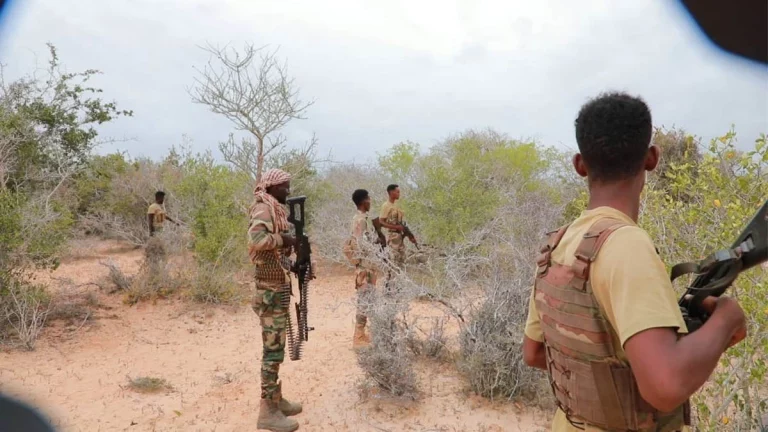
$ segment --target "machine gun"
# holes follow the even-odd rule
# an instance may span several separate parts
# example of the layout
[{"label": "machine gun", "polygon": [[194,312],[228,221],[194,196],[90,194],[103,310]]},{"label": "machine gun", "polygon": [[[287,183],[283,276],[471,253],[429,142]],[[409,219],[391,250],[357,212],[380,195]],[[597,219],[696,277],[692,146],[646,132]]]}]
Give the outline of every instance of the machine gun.
[{"label": "machine gun", "polygon": [[[288,221],[294,226],[296,239],[296,258],[290,268],[291,272],[295,274],[298,281],[299,295],[299,302],[295,304],[297,327],[295,335],[290,318],[290,309],[288,310],[287,337],[289,345],[289,353],[291,360],[299,360],[302,354],[303,342],[308,340],[308,332],[315,329],[308,326],[307,318],[308,310],[308,296],[309,280],[314,277],[311,259],[311,248],[308,237],[304,234],[305,220],[304,204],[307,196],[300,196],[287,199],[289,210]],[[290,307],[290,299],[286,298],[284,302],[286,307]]]},{"label": "machine gun", "polygon": [[718,250],[699,262],[688,262],[675,265],[671,270],[671,280],[688,273],[695,273],[697,276],[678,302],[689,332],[692,333],[703,325],[709,317],[702,307],[703,300],[709,296],[719,297],[730,287],[740,273],[768,261],[768,199],[752,218],[750,222],[729,249]]}]

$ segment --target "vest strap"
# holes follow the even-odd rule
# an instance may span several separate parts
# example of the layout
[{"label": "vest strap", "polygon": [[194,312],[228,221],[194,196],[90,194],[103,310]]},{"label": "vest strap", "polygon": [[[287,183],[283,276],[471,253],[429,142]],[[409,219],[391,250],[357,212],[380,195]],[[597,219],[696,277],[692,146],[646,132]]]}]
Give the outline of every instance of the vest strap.
[{"label": "vest strap", "polygon": [[537,257],[538,275],[542,276],[546,274],[551,262],[551,252],[558,246],[564,235],[569,225],[565,225],[555,230],[545,233],[546,239],[540,250],[540,255]]},{"label": "vest strap", "polygon": [[613,218],[603,218],[595,222],[584,236],[577,248],[575,255],[576,259],[572,266],[574,270],[574,287],[582,291],[586,291],[587,287],[586,283],[589,278],[589,271],[592,263],[596,258],[602,246],[612,233],[622,227],[627,225],[627,223]]}]

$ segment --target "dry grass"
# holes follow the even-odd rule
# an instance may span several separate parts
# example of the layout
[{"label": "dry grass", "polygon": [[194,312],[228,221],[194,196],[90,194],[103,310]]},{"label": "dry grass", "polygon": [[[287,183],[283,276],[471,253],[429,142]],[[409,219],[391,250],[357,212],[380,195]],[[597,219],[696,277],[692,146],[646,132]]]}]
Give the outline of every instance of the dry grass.
[{"label": "dry grass", "polygon": [[242,302],[246,295],[241,285],[236,283],[234,271],[212,265],[202,263],[198,263],[198,267],[196,272],[189,285],[189,290],[188,294],[191,299],[197,302],[208,304],[234,304]]},{"label": "dry grass", "polygon": [[34,350],[37,340],[45,326],[47,320],[53,309],[53,303],[50,296],[44,286],[32,284],[22,279],[11,278],[6,280],[8,284],[3,296],[0,300],[0,316],[3,320],[3,339],[7,340],[28,350]]},{"label": "dry grass", "polygon": [[393,296],[385,295],[380,290],[371,292],[364,302],[370,328],[371,338],[371,346],[360,350],[358,354],[358,363],[366,375],[360,389],[365,393],[373,386],[393,396],[413,400],[417,399],[419,394],[417,378],[413,366],[413,355],[408,348],[408,334],[403,321],[404,312],[407,307],[407,303],[402,295]]},{"label": "dry grass", "polygon": [[124,274],[117,264],[112,261],[111,259],[106,262],[100,262],[100,264],[108,268],[109,272],[108,279],[115,288],[108,292],[113,293],[117,291],[127,291],[131,286],[133,282],[132,278]]},{"label": "dry grass", "polygon": [[139,393],[152,394],[167,391],[172,391],[173,387],[163,378],[149,377],[140,377],[134,378],[128,377],[128,388]]}]

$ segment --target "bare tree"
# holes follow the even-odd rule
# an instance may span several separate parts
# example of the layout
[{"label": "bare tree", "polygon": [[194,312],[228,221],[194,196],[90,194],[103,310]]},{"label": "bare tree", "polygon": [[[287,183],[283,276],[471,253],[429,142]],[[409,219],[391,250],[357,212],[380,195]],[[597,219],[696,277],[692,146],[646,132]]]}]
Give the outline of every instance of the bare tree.
[{"label": "bare tree", "polygon": [[283,147],[287,139],[278,131],[293,119],[304,119],[303,113],[314,102],[303,102],[298,97],[298,91],[294,86],[294,80],[288,76],[287,65],[279,63],[275,52],[264,52],[265,47],[254,48],[253,44],[247,43],[242,54],[235,50],[209,45],[201,48],[211,54],[211,58],[203,70],[198,70],[199,76],[195,78],[196,86],[190,91],[193,102],[207,105],[213,112],[223,115],[235,124],[237,129],[249,132],[256,139],[244,138],[238,142],[231,133],[227,142],[220,143],[219,147],[226,161],[248,174],[256,181],[260,178],[265,159],[270,153]]}]

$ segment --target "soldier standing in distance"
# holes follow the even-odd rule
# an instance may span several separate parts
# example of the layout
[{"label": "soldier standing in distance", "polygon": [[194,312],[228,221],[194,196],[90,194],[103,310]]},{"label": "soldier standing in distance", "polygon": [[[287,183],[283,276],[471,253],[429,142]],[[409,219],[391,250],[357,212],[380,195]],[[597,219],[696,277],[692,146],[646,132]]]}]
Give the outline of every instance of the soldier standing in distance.
[{"label": "soldier standing in distance", "polygon": [[250,222],[248,232],[249,256],[255,267],[256,294],[252,307],[259,317],[262,329],[263,351],[261,373],[261,400],[257,428],[279,432],[292,432],[299,428],[298,421],[285,417],[299,414],[302,410],[301,404],[290,402],[282,397],[281,385],[278,381],[279,368],[285,357],[286,329],[289,310],[282,301],[283,293],[290,290],[291,279],[288,269],[283,266],[283,260],[280,254],[289,255],[291,249],[296,243],[295,237],[288,235],[289,223],[284,205],[290,191],[290,173],[277,169],[272,169],[264,173],[254,192],[254,201],[250,210]]},{"label": "soldier standing in distance", "polygon": [[549,234],[537,260],[538,269],[530,299],[523,348],[524,359],[528,365],[547,371],[558,407],[551,431],[680,431],[690,423],[689,397],[705,383],[726,350],[746,337],[745,316],[737,302],[729,297],[707,298],[705,307],[713,315],[700,329],[689,335],[676,299],[673,286],[648,234],[636,224],[646,172],[656,168],[659,158],[659,148],[650,145],[652,133],[651,113],[643,100],[621,93],[602,94],[582,107],[575,122],[576,137],[580,152],[572,160],[577,173],[587,178],[590,197],[587,210],[569,224]]},{"label": "soldier standing in distance", "polygon": [[370,259],[370,245],[363,245],[363,241],[374,245],[379,242],[378,238],[372,240],[376,235],[368,224],[368,212],[371,206],[371,201],[368,191],[363,189],[356,189],[351,196],[357,210],[352,219],[350,237],[347,242],[346,255],[351,264],[355,266],[355,286],[357,298],[356,323],[353,338],[353,348],[357,349],[370,344],[370,336],[365,333],[365,329],[367,322],[367,317],[364,311],[368,296],[375,287],[377,280],[377,271]]},{"label": "soldier standing in distance", "polygon": [[162,190],[155,193],[155,202],[150,205],[147,212],[147,217],[149,226],[150,236],[154,236],[155,232],[162,232],[165,219],[178,225],[178,223],[169,217],[165,212],[164,203],[165,194]]},{"label": "soldier standing in distance", "polygon": [[[388,200],[382,205],[379,218],[382,226],[388,230],[386,241],[389,249],[389,258],[392,264],[399,269],[403,269],[405,261],[404,226],[402,225],[404,220],[404,213],[397,203],[400,198],[400,190],[398,184],[391,184],[387,186]],[[391,277],[391,271],[388,271],[387,284],[389,284]]]}]

